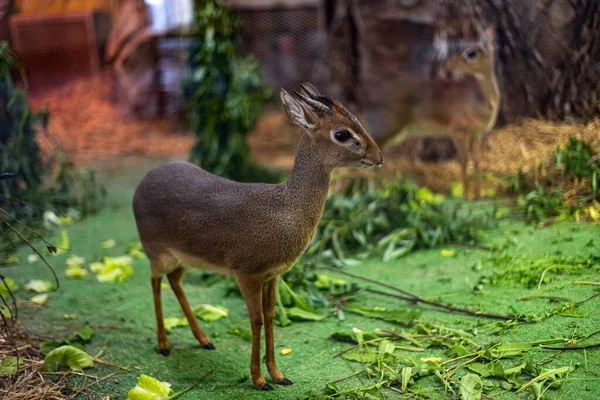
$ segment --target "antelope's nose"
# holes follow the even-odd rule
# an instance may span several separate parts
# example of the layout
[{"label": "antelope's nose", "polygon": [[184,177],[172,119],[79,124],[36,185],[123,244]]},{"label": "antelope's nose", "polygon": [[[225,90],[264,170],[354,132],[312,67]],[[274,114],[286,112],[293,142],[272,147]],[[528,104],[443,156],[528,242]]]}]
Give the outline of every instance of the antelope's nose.
[{"label": "antelope's nose", "polygon": [[374,165],[381,167],[384,163],[384,158],[382,153],[381,150],[378,149],[376,156],[373,159]]}]

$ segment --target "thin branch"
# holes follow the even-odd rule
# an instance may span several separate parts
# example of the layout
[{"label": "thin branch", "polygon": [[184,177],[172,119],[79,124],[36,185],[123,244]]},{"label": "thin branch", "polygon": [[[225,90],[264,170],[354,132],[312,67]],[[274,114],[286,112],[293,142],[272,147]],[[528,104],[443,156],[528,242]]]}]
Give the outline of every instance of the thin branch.
[{"label": "thin branch", "polygon": [[[43,238],[43,236],[36,231],[32,229],[26,224],[22,221],[17,218],[0,207],[0,211],[10,217],[15,221],[22,225],[23,227],[34,235],[42,241],[43,241],[46,246],[50,246],[54,248],[57,248],[51,243],[50,243]],[[60,248],[61,250],[70,251],[70,249]],[[8,225],[9,225],[7,221],[3,219],[1,220]]]},{"label": "thin branch", "polygon": [[526,321],[525,317],[510,316],[478,312],[451,306],[436,302],[427,300],[404,290],[372,279],[363,277],[333,268],[316,266],[315,269],[321,270],[325,270],[337,273],[368,282],[402,293],[404,296],[397,295],[372,289],[367,288],[366,291],[385,296],[397,298],[402,300],[416,302],[425,304],[450,311],[472,316],[503,320],[516,320],[522,322]]},{"label": "thin branch", "polygon": [[[20,238],[20,240],[29,246],[40,258],[44,263],[51,271],[56,281],[57,289],[60,287],[59,279],[55,271],[42,254],[16,229],[9,223],[5,220],[1,220]],[[1,209],[1,207],[0,210],[5,211]]]},{"label": "thin branch", "polygon": [[364,369],[357,372],[343,378],[331,382],[335,384],[346,380],[356,376],[364,372]]},{"label": "thin branch", "polygon": [[600,282],[586,281],[576,281],[572,283],[574,284],[581,285],[585,285],[600,286]]},{"label": "thin branch", "polygon": [[574,350],[584,350],[589,349],[600,348],[600,343],[599,343],[591,345],[583,346],[559,347],[540,345],[539,347],[543,349],[550,350],[558,350],[563,351],[563,350],[567,351]]},{"label": "thin branch", "polygon": [[[528,321],[524,317],[503,315],[497,314],[480,312],[462,308],[447,305],[423,299],[416,297],[418,298],[407,299],[410,301],[426,304],[438,308],[444,309],[451,312],[459,313],[475,317],[479,317],[493,319],[509,321],[515,320],[520,322],[524,322]],[[364,289],[368,292],[385,296],[407,300],[404,296],[400,296],[393,294],[372,289]]]}]

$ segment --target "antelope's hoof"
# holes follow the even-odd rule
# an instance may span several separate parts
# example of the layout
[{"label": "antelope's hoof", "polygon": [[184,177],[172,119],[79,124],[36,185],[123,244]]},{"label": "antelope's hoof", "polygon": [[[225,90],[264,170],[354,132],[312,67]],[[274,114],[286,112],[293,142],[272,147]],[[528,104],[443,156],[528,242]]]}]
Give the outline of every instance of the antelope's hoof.
[{"label": "antelope's hoof", "polygon": [[170,350],[168,349],[160,349],[159,351],[161,355],[165,356],[169,356],[170,354]]},{"label": "antelope's hoof", "polygon": [[259,387],[257,388],[258,390],[263,391],[267,391],[274,390],[274,388],[270,385],[268,383],[264,383]]},{"label": "antelope's hoof", "polygon": [[293,385],[293,382],[287,379],[288,378],[284,378],[275,383],[277,384],[280,385]]},{"label": "antelope's hoof", "polygon": [[203,348],[209,350],[215,350],[216,348],[213,344],[209,342],[209,343],[202,345]]}]

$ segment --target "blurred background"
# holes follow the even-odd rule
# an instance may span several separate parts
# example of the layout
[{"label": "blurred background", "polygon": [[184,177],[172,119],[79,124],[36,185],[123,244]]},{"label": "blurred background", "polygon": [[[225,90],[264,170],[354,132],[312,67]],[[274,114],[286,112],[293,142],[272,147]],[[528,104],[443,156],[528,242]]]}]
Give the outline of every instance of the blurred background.
[{"label": "blurred background", "polygon": [[[45,352],[38,339],[58,343],[60,338],[91,325],[101,339],[76,339],[91,354],[104,354],[109,363],[96,361],[104,378],[120,367],[119,381],[107,378],[96,397],[124,394],[137,383],[139,368],[184,389],[216,365],[212,381],[192,398],[238,399],[247,395],[247,352],[246,312],[233,282],[202,272],[194,272],[185,284],[193,302],[210,302],[231,308],[231,316],[207,326],[219,349],[208,364],[198,363],[193,352],[176,351],[194,346],[188,332],[169,359],[159,358],[153,347],[155,337],[147,263],[139,242],[131,209],[133,191],[149,168],[173,159],[190,161],[217,175],[245,182],[283,182],[292,167],[301,130],[287,120],[278,95],[279,88],[298,91],[302,82],[311,82],[321,93],[334,96],[358,117],[381,144],[407,130],[412,134],[386,146],[384,168],[338,172],[310,252],[283,278],[309,312],[292,324],[284,312],[299,305],[288,302],[277,317],[295,353],[283,359],[284,368],[301,370],[294,395],[340,381],[351,372],[328,339],[333,332],[356,327],[379,328],[382,304],[397,313],[397,299],[357,296],[363,310],[344,321],[342,305],[356,300],[354,283],[315,272],[315,265],[346,269],[393,284],[401,284],[431,300],[445,296],[471,310],[488,309],[512,315],[527,315],[537,324],[510,337],[522,343],[552,334],[554,340],[565,332],[597,331],[598,307],[589,301],[588,318],[573,314],[545,321],[597,296],[585,291],[598,285],[598,228],[600,209],[600,1],[589,0],[0,0],[0,279],[0,311],[5,329],[0,332],[0,358],[23,350],[28,357],[22,374],[0,382],[0,395],[20,386],[24,399],[37,398]],[[468,330],[461,342],[470,351],[480,351],[479,337],[492,342],[515,326],[483,333],[483,327],[432,312],[409,335],[451,335]],[[481,155],[465,158],[451,133],[428,129],[435,119],[442,130],[458,127],[482,140]],[[407,381],[401,391],[410,398],[450,398],[448,386],[458,391],[456,378],[435,386],[441,397],[428,397],[418,391],[404,393],[409,381],[397,374],[388,386]],[[569,386],[554,399],[598,398],[599,383],[590,383],[591,389]],[[507,385],[515,399],[541,371],[529,368],[529,358],[520,382]],[[173,297],[165,303],[172,329],[185,325]],[[562,368],[584,362],[575,351],[551,359]],[[483,200],[472,203],[466,186],[480,181]],[[586,360],[578,378],[597,382],[597,377]],[[57,270],[54,276],[40,266],[45,256]],[[296,322],[318,321],[330,317],[311,330]],[[53,400],[66,390],[62,377]],[[566,317],[580,317],[582,329]],[[546,391],[532,385],[539,400]],[[25,336],[21,321],[34,333]],[[24,305],[17,321],[16,304]],[[39,290],[40,277],[49,284]],[[540,300],[522,305],[523,298]],[[512,265],[524,265],[517,275]]]},{"label": "blurred background", "polygon": [[[221,2],[182,0],[3,0],[0,4],[0,40],[6,40],[19,60],[20,75],[15,76],[17,84],[26,87],[33,111],[46,106],[50,113],[47,135],[38,135],[38,142],[45,154],[58,145],[76,165],[128,155],[159,156],[186,156],[210,119],[199,110],[214,107],[236,107],[244,126],[237,133],[248,137],[255,158],[261,163],[276,168],[290,168],[298,134],[286,123],[275,95],[279,87],[292,90],[305,80],[342,101],[358,113],[366,110],[382,112],[408,102],[410,92],[436,90],[430,77],[435,64],[431,54],[435,34],[441,29],[440,4],[453,3],[433,0],[387,0],[365,1],[333,0],[233,0]],[[507,174],[537,162],[545,141],[550,149],[564,129],[546,121],[585,125],[597,116],[600,67],[596,40],[598,20],[594,2],[485,0],[473,7],[469,2],[459,1],[455,21],[475,19],[482,27],[493,26],[496,32],[494,69],[501,95],[497,129],[502,131],[489,137],[493,144],[482,162],[485,169]],[[410,173],[421,183],[446,193],[458,170],[456,165],[415,164],[414,160],[443,161],[457,157],[450,139],[410,139],[394,149],[389,170]],[[213,87],[225,93],[232,81],[241,92],[226,105],[211,104],[211,97],[198,98],[200,87]],[[545,121],[533,128],[523,118],[537,118]],[[225,160],[212,159],[214,164],[230,162]],[[219,136],[236,135],[221,130]],[[257,107],[245,107],[251,100]],[[227,15],[218,9],[227,6]]]}]

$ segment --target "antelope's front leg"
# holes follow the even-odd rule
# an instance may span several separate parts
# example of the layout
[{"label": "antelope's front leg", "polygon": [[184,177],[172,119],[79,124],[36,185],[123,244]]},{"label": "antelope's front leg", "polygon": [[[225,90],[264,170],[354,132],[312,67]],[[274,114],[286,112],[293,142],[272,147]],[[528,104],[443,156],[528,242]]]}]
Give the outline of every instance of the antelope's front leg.
[{"label": "antelope's front leg", "polygon": [[273,382],[282,385],[290,385],[293,383],[290,380],[286,379],[276,365],[274,346],[274,329],[273,325],[275,314],[275,310],[277,283],[278,277],[274,277],[263,284],[263,312],[265,324],[266,356],[266,365]]},{"label": "antelope's front leg", "polygon": [[265,279],[261,276],[247,275],[237,276],[237,281],[246,303],[251,324],[252,338],[252,347],[250,367],[252,380],[254,387],[259,390],[273,390],[272,386],[268,384],[262,375],[260,362],[261,348],[260,344],[262,327],[264,323],[264,319],[262,309],[262,289]]}]

